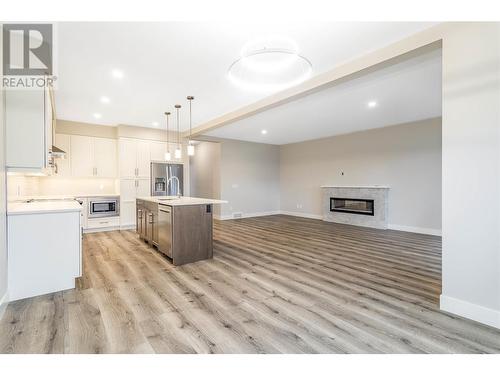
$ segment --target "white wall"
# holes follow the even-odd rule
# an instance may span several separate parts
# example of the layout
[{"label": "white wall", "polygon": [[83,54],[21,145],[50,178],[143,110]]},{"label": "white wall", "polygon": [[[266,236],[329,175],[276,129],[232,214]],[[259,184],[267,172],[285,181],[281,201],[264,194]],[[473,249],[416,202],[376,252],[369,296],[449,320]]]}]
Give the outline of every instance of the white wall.
[{"label": "white wall", "polygon": [[471,23],[454,25],[448,28],[443,38],[443,261],[443,289],[441,299],[441,308],[500,328],[500,23]]},{"label": "white wall", "polygon": [[281,210],[311,217],[321,217],[323,211],[320,186],[332,184],[345,185],[389,185],[389,225],[395,228],[437,234],[441,232],[441,118],[354,133],[281,146],[280,167]]},{"label": "white wall", "polygon": [[[4,100],[3,89],[0,89],[0,319],[3,314],[6,306],[7,300],[7,255],[6,232],[6,199],[5,152],[5,133]],[[2,32],[0,29],[0,63],[2,60]],[[1,62],[0,64],[0,69],[2,69]]]}]

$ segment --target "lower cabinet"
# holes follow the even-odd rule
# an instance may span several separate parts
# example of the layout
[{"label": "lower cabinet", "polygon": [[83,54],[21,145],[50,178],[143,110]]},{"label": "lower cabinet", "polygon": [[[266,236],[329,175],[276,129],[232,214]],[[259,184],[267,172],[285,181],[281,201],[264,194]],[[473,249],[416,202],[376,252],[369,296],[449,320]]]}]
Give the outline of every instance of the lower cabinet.
[{"label": "lower cabinet", "polygon": [[8,216],[8,274],[9,296],[10,301],[51,293],[75,287],[75,278],[81,276],[82,268],[80,213],[79,211],[65,212],[17,214]]},{"label": "lower cabinet", "polygon": [[151,245],[158,246],[158,204],[144,201],[138,201],[136,208],[136,229],[142,239],[150,243]]},{"label": "lower cabinet", "polygon": [[120,218],[119,216],[115,216],[113,217],[91,218],[87,219],[87,231],[90,231],[100,229],[105,229],[103,228],[110,229],[110,230],[115,229],[120,226]]}]

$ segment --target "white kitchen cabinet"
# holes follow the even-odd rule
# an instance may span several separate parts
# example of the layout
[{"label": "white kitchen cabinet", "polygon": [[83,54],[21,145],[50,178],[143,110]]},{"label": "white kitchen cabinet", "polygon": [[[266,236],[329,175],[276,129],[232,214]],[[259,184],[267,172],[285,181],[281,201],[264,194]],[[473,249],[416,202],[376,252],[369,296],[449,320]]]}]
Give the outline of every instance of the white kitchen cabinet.
[{"label": "white kitchen cabinet", "polygon": [[86,232],[98,231],[103,230],[116,230],[120,225],[120,216],[115,216],[113,217],[91,218],[88,219],[87,227]]},{"label": "white kitchen cabinet", "polygon": [[150,142],[143,140],[120,138],[119,143],[119,148],[120,178],[149,178],[150,174],[150,163],[151,159],[150,146]]},{"label": "white kitchen cabinet", "polygon": [[120,225],[123,227],[135,225],[136,205],[136,197],[150,196],[150,180],[147,178],[126,178],[120,180]]},{"label": "white kitchen cabinet", "polygon": [[167,149],[166,144],[165,142],[158,142],[154,141],[150,143],[150,157],[151,161],[164,161],[165,153]]},{"label": "white kitchen cabinet", "polygon": [[78,136],[72,135],[71,137],[70,154],[72,170],[71,172],[72,176],[77,177],[89,177],[94,175],[94,167],[92,151],[92,138],[85,136]]},{"label": "white kitchen cabinet", "polygon": [[98,177],[115,178],[117,175],[117,151],[116,140],[112,139],[102,138],[93,138],[93,156],[95,171],[95,176]]},{"label": "white kitchen cabinet", "polygon": [[26,171],[35,170],[39,171],[50,166],[50,152],[52,145],[51,141],[52,127],[52,110],[50,96],[46,90],[6,90],[5,96],[6,148],[6,166],[11,170],[24,170]]},{"label": "white kitchen cabinet", "polygon": [[150,151],[150,141],[137,140],[137,177],[142,178],[149,178],[150,174],[150,164],[151,160]]},{"label": "white kitchen cabinet", "polygon": [[83,136],[71,135],[70,157],[71,161],[71,175],[75,177],[98,177],[115,178],[117,174],[117,164],[116,141],[113,139],[93,137]]},{"label": "white kitchen cabinet", "polygon": [[70,135],[64,134],[56,134],[55,139],[55,146],[66,152],[66,158],[59,158],[55,160],[57,167],[57,176],[66,177],[71,176],[71,161],[70,154],[71,156],[70,147],[71,139]]}]

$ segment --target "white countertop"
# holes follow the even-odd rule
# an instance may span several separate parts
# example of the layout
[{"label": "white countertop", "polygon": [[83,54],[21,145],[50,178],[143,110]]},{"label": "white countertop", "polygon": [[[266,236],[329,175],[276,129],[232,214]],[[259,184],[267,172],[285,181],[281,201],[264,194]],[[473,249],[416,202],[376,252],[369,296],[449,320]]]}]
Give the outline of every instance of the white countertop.
[{"label": "white countertop", "polygon": [[389,186],[381,185],[368,185],[364,186],[356,185],[358,186],[352,185],[323,185],[319,187],[322,188],[358,188],[362,189],[362,188],[381,189],[390,189],[390,187]]},{"label": "white countertop", "polygon": [[101,197],[119,197],[119,194],[81,194],[79,195],[48,195],[26,196],[22,196],[16,197],[11,201],[16,202],[20,202],[32,199],[37,200],[64,200],[64,199],[68,200],[78,198]]},{"label": "white countertop", "polygon": [[201,198],[191,197],[183,197],[171,199],[165,199],[165,197],[157,196],[149,196],[145,197],[138,197],[137,199],[145,200],[146,201],[157,203],[169,206],[177,206],[194,205],[215,204],[219,204],[228,203],[227,201]]},{"label": "white countertop", "polygon": [[9,202],[7,206],[7,214],[10,215],[33,214],[54,213],[63,212],[77,212],[81,211],[81,205],[77,201],[71,200],[46,200],[48,201],[29,202],[31,203],[21,202]]}]

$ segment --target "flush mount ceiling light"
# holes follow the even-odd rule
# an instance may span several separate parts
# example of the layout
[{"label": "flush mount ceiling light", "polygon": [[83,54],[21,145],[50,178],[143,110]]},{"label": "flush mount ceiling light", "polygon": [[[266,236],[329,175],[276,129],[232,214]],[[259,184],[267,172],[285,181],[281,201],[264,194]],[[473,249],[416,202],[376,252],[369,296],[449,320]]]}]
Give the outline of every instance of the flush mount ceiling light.
[{"label": "flush mount ceiling light", "polygon": [[113,69],[111,72],[112,77],[116,79],[122,79],[124,76],[124,72],[118,69]]},{"label": "flush mount ceiling light", "polygon": [[267,134],[267,130],[263,129],[262,131],[261,129],[261,134],[266,135]]},{"label": "flush mount ceiling light", "polygon": [[368,103],[368,107],[371,108],[375,108],[377,106],[377,102],[375,101],[369,101]]},{"label": "flush mount ceiling light", "polygon": [[95,113],[93,114],[94,118],[98,119],[102,118],[102,115],[99,113]]},{"label": "flush mount ceiling light", "polygon": [[159,123],[155,121],[153,123],[152,121],[152,126],[157,127],[159,126]]},{"label": "flush mount ceiling light", "polygon": [[105,96],[101,96],[100,99],[101,103],[107,104],[111,102],[110,101],[109,97]]},{"label": "flush mount ceiling light", "polygon": [[266,92],[279,91],[298,84],[309,78],[312,72],[312,64],[307,58],[299,54],[298,48],[295,42],[287,38],[281,37],[268,37],[261,39],[255,40],[246,44],[241,51],[240,57],[231,64],[228,70],[227,76],[230,81],[237,86],[251,91]]}]

